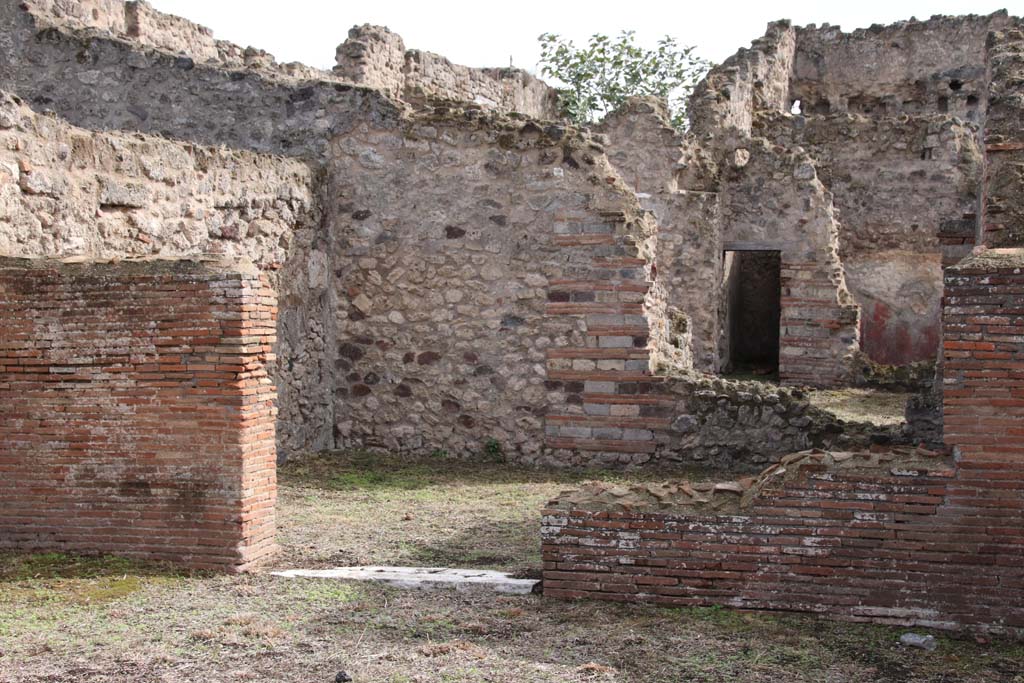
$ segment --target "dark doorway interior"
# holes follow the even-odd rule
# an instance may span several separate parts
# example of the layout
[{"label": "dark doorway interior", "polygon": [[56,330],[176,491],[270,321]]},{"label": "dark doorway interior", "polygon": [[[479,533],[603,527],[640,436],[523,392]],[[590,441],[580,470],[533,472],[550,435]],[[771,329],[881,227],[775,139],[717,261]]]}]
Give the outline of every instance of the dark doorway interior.
[{"label": "dark doorway interior", "polygon": [[779,348],[781,305],[781,259],[779,251],[725,251],[724,287],[727,337],[723,356],[726,361],[723,370],[731,374],[750,374],[762,376],[777,375],[779,364]]}]

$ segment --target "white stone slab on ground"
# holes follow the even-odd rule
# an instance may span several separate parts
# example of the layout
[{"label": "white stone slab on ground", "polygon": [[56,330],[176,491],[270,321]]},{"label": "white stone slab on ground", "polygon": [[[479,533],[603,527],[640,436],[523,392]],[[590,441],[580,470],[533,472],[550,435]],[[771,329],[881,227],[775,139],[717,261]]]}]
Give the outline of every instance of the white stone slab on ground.
[{"label": "white stone slab on ground", "polygon": [[289,578],[317,578],[383,582],[397,587],[409,589],[452,589],[459,590],[480,589],[509,594],[530,594],[539,581],[530,579],[516,579],[506,573],[490,570],[411,567],[361,566],[357,567],[343,567],[321,570],[308,570],[296,569],[275,572],[271,575]]}]

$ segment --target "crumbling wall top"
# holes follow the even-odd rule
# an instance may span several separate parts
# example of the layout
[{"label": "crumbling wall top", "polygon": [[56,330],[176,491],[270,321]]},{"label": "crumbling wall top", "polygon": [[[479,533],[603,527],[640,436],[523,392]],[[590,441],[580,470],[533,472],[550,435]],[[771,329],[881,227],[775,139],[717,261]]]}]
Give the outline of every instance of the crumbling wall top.
[{"label": "crumbling wall top", "polygon": [[41,27],[50,27],[69,32],[98,31],[143,47],[186,57],[198,63],[215,64],[223,68],[240,69],[254,69],[295,78],[326,80],[338,80],[333,73],[297,63],[279,64],[271,54],[253,47],[244,48],[230,42],[216,39],[210,29],[183,18],[160,12],[143,0],[26,0],[23,5]]},{"label": "crumbling wall top", "polygon": [[795,31],[788,20],[770,23],[766,35],[753,42],[750,49],[742,49],[709,72],[703,81],[697,85],[690,99],[689,106],[691,128],[698,137],[705,139],[732,128],[748,135],[754,111],[769,110],[787,111],[789,107],[789,84],[796,42]]},{"label": "crumbling wall top", "polygon": [[443,56],[426,51],[407,50],[401,37],[386,27],[365,24],[351,29],[347,40],[337,47],[335,73],[352,82],[381,89],[393,97],[421,106],[433,99],[465,101],[490,109],[519,112],[539,119],[557,119],[561,115],[555,90],[523,70],[514,68],[475,68],[454,64]]},{"label": "crumbling wall top", "polygon": [[953,460],[942,453],[921,448],[898,447],[884,451],[836,452],[813,450],[786,455],[757,476],[728,481],[704,481],[674,480],[630,487],[600,482],[588,482],[578,489],[564,492],[547,504],[547,510],[602,510],[682,514],[695,512],[707,514],[737,514],[755,504],[763,491],[775,488],[811,470],[827,473],[888,470],[893,476],[916,476],[924,472],[931,476],[953,476]]},{"label": "crumbling wall top", "polygon": [[798,27],[791,97],[801,100],[801,109],[806,113],[853,112],[875,116],[891,116],[901,113],[950,113],[969,120],[979,121],[984,110],[986,84],[985,45],[987,34],[1020,21],[1001,11],[985,16],[936,16],[924,21],[913,19],[886,26],[874,26],[845,33],[836,25]]}]

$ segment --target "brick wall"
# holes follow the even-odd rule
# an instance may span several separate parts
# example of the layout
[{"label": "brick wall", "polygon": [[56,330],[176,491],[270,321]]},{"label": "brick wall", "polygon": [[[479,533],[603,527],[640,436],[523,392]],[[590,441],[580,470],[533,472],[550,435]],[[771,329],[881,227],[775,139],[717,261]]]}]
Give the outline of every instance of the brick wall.
[{"label": "brick wall", "polygon": [[815,263],[794,263],[784,255],[781,276],[782,291],[781,302],[779,369],[779,378],[784,384],[810,386],[840,386],[848,381],[851,353],[859,344],[859,308],[836,294],[835,276],[831,268]]},{"label": "brick wall", "polygon": [[75,265],[4,258],[0,260],[0,445],[0,548],[101,552],[177,562],[193,567],[243,569],[274,551],[275,455],[275,389],[266,372],[275,339],[276,301],[266,281],[245,266],[162,261]]},{"label": "brick wall", "polygon": [[555,223],[552,244],[584,257],[578,270],[548,281],[546,315],[567,321],[583,332],[579,344],[547,349],[547,386],[555,391],[553,405],[545,416],[546,446],[551,449],[605,454],[610,460],[635,461],[631,455],[652,454],[656,448],[654,431],[667,429],[671,420],[666,409],[660,407],[650,392],[665,379],[654,375],[650,369],[649,316],[645,303],[652,287],[650,262],[641,253],[643,241],[610,218],[607,222],[562,220]]},{"label": "brick wall", "polygon": [[1024,634],[1024,440],[1024,249],[987,251],[948,270],[946,276],[944,364],[946,439],[954,447],[955,461],[923,450],[843,454],[812,452],[788,456],[755,479],[711,485],[682,482],[640,489],[600,486],[562,495],[543,512],[544,589],[547,596],[680,605],[711,605],[813,612],[849,619]]}]

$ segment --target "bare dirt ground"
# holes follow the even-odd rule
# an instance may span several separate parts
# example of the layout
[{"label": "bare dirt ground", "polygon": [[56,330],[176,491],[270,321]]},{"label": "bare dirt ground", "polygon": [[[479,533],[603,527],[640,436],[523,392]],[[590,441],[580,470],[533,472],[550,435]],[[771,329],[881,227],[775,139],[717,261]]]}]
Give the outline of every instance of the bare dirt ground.
[{"label": "bare dirt ground", "polygon": [[865,422],[881,426],[899,425],[905,421],[906,404],[914,392],[879,389],[875,388],[844,388],[833,390],[812,390],[808,392],[808,397],[812,405],[832,413],[842,419],[853,422]]},{"label": "bare dirt ground", "polygon": [[[940,634],[937,652],[906,649],[896,644],[901,629],[831,622],[807,616],[739,613],[720,609],[674,609],[442,592],[405,592],[379,586],[310,579],[279,579],[263,573],[238,577],[189,573],[117,559],[0,553],[0,683],[184,682],[229,683],[244,681],[330,682],[344,670],[358,683],[497,682],[505,683],[622,681],[631,683],[744,682],[1024,683],[1024,644],[996,640],[983,644]],[[631,483],[665,478],[660,472],[575,474],[437,459],[410,464],[361,454],[341,454],[286,466],[281,470],[280,539],[283,550],[274,567],[321,567],[358,563],[446,565],[494,568],[530,575],[538,572],[537,512],[545,500],[575,483],[600,476]]]}]

